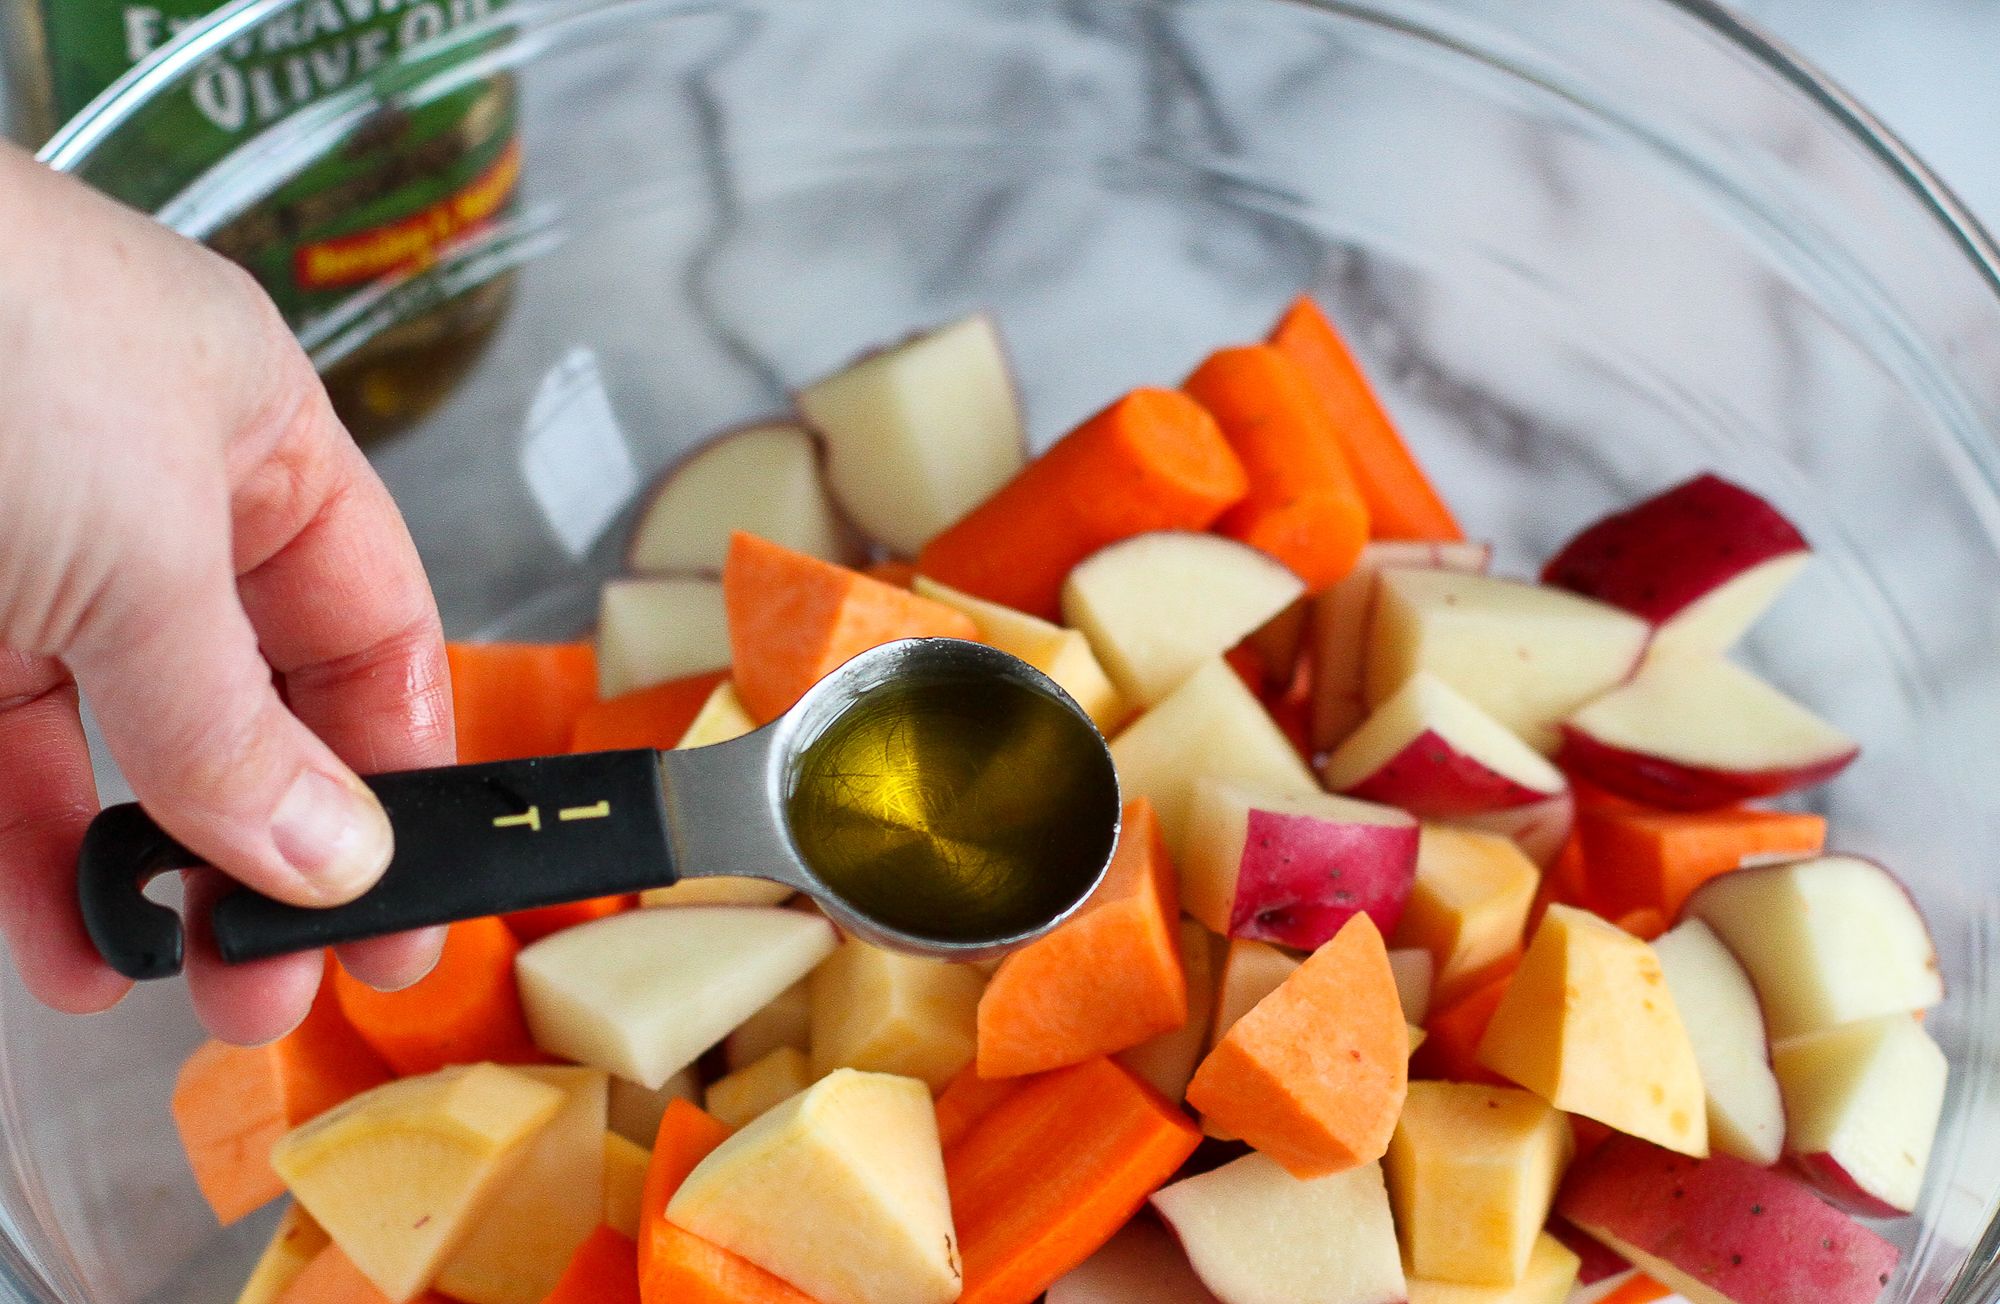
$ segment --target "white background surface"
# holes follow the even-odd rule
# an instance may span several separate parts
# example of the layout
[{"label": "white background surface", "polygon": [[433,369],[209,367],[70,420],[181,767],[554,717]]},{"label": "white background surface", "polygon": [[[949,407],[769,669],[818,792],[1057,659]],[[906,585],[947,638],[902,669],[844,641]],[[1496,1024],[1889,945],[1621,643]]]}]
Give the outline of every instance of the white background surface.
[{"label": "white background surface", "polygon": [[2000,56],[2000,5],[1986,0],[1743,0],[1734,7],[1825,71],[1868,106],[1935,168],[1990,228],[2000,227],[2000,144],[1994,129],[2000,121],[2000,76],[1996,76],[1996,56]]}]

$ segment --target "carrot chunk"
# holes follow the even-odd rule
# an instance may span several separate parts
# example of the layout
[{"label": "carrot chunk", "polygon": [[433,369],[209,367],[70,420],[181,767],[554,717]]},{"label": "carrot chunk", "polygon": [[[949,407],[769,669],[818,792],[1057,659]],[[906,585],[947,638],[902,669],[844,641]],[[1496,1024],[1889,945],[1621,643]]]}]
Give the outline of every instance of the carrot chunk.
[{"label": "carrot chunk", "polygon": [[1185,381],[1184,390],[1211,413],[1245,468],[1249,485],[1248,496],[1217,519],[1216,531],[1258,548],[1288,565],[1316,593],[1350,573],[1369,537],[1369,514],[1331,421],[1296,363],[1272,346],[1254,345],[1222,350],[1211,356]]},{"label": "carrot chunk", "polygon": [[827,674],[861,652],[901,638],[938,636],[977,640],[977,627],[968,616],[951,608],[850,570],[740,532],[734,534],[724,568],[723,584],[736,687],[746,709],[760,724],[775,719]]},{"label": "carrot chunk", "polygon": [[1197,1071],[1187,1091],[1188,1102],[1230,1134],[1241,1137],[1302,1179],[1328,1175],[1377,1160],[1385,1153],[1406,1093],[1410,1038],[1385,945],[1371,918],[1358,914],[1224,1034]]},{"label": "carrot chunk", "polygon": [[1589,884],[1588,898],[1595,906],[1615,915],[1649,907],[1670,918],[1676,916],[1689,895],[1709,879],[1740,867],[1749,857],[1809,857],[1824,848],[1826,822],[1816,814],[1747,809],[1683,812],[1583,808],[1579,813],[1579,835]]},{"label": "carrot chunk", "polygon": [[579,1246],[545,1304],[640,1304],[636,1244],[608,1226],[600,1226]]},{"label": "carrot chunk", "polygon": [[1070,570],[1091,554],[1122,539],[1155,530],[1204,530],[1248,491],[1243,467],[1207,412],[1183,393],[1142,388],[1124,396],[1077,427],[972,512],[929,542],[917,562],[920,573],[971,595],[1052,620],[1060,620],[1060,589]]},{"label": "carrot chunk", "polygon": [[644,1266],[640,1270],[639,1294],[643,1304],[817,1304],[809,1296],[759,1266],[662,1219],[642,1229]]},{"label": "carrot chunk", "polygon": [[1354,356],[1329,319],[1312,299],[1302,295],[1283,314],[1268,337],[1270,343],[1297,363],[1331,420],[1370,514],[1372,536],[1382,539],[1457,541],[1464,537],[1453,515],[1399,435]]},{"label": "carrot chunk", "polygon": [[645,748],[664,750],[676,747],[718,684],[728,677],[726,671],[712,671],[669,681],[600,702],[594,702],[578,715],[567,747],[570,752],[583,752]]},{"label": "carrot chunk", "polygon": [[1179,955],[1177,879],[1150,803],[1142,798],[1127,804],[1119,843],[1099,889],[1074,917],[1043,937],[1005,957],[977,1007],[977,1068],[982,1077],[1005,1077],[1040,1072],[1123,1050],[1184,1024],[1188,1016],[1187,986]]},{"label": "carrot chunk", "polygon": [[1478,1062],[1477,1049],[1521,959],[1519,949],[1501,965],[1490,968],[1488,974],[1447,1007],[1432,1012],[1425,1026],[1428,1036],[1413,1058],[1412,1071],[1420,1077],[1508,1086],[1514,1085]]},{"label": "carrot chunk", "polygon": [[935,1107],[941,1147],[949,1149],[988,1113],[1019,1090],[1026,1082],[1019,1078],[982,1078],[973,1063],[960,1071],[937,1097]]},{"label": "carrot chunk", "polygon": [[503,921],[490,917],[455,923],[449,926],[442,956],[432,972],[413,986],[394,992],[378,992],[341,970],[333,976],[340,1007],[357,1032],[400,1076],[419,1075],[450,1065],[491,1061],[503,1064],[546,1062],[529,1033],[514,980],[514,960],[520,945]]},{"label": "carrot chunk", "polygon": [[760,1267],[666,1220],[666,1209],[676,1191],[694,1169],[732,1133],[729,1127],[688,1101],[672,1100],[661,1120],[641,1197],[640,1234],[636,1252],[642,1304],[815,1304],[809,1297]]},{"label": "carrot chunk", "polygon": [[330,982],[324,982],[305,1020],[291,1034],[261,1047],[239,1047],[212,1040],[202,1043],[180,1070],[170,1108],[198,1186],[223,1224],[229,1225],[281,1195],[285,1188],[270,1164],[271,1149],[288,1131],[351,1097],[390,1080],[390,1070],[343,1016]]},{"label": "carrot chunk", "polygon": [[[730,1135],[733,1129],[684,1099],[670,1101],[658,1129],[641,1196],[640,1221],[642,1236],[647,1228],[664,1220],[666,1207],[689,1173]],[[647,1252],[641,1248],[642,1260]]]},{"label": "carrot chunk", "polygon": [[594,648],[589,644],[454,643],[447,645],[459,762],[468,764],[555,754],[568,750],[578,717],[597,701],[597,668]]},{"label": "carrot chunk", "polygon": [[1036,1077],[990,1110],[944,1156],[964,1271],[964,1288],[958,1304],[1027,1304],[1102,1246],[1185,1161],[1200,1142],[1200,1132],[1178,1109],[1115,1062],[1099,1058]]}]

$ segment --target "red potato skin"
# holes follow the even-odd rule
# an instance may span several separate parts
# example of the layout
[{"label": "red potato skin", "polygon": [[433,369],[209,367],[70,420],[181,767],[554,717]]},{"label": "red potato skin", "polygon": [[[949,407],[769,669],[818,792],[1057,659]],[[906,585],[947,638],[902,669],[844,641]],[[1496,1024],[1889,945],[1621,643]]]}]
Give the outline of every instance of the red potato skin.
[{"label": "red potato skin", "polygon": [[1368,913],[1384,936],[1392,933],[1403,912],[1414,881],[1419,838],[1418,826],[1342,825],[1318,818],[1254,809],[1249,812],[1230,924],[1230,936],[1311,951],[1330,939],[1356,914]]},{"label": "red potato skin", "polygon": [[1823,1197],[1837,1206],[1860,1216],[1878,1218],[1900,1218],[1913,1211],[1887,1202],[1862,1187],[1831,1153],[1792,1155],[1789,1161],[1792,1168],[1813,1185]]},{"label": "red potato skin", "polygon": [[1693,766],[1605,744],[1565,723],[1561,728],[1562,742],[1555,759],[1561,769],[1617,796],[1660,809],[1680,811],[1708,810],[1781,794],[1827,781],[1839,774],[1860,754],[1858,747],[1810,764],[1762,771],[1722,771]]},{"label": "red potato skin", "polygon": [[1594,1235],[1606,1235],[1662,1258],[1729,1298],[1747,1304],[1873,1304],[1897,1266],[1897,1248],[1830,1207],[1798,1179],[1724,1155],[1694,1160],[1629,1136],[1617,1135],[1572,1168],[1555,1205],[1560,1216]]},{"label": "red potato skin", "polygon": [[1615,606],[1658,625],[1741,573],[1779,557],[1810,550],[1808,542],[1792,523],[1760,496],[1712,474],[1704,474],[1594,523],[1570,541],[1543,567],[1542,582]]},{"label": "red potato skin", "polygon": [[1343,795],[1400,807],[1421,818],[1437,819],[1527,805],[1548,798],[1552,794],[1526,787],[1492,770],[1433,730],[1425,729],[1366,779],[1343,790]]},{"label": "red potato skin", "polygon": [[1579,1256],[1580,1264],[1576,1284],[1584,1287],[1632,1270],[1630,1262],[1609,1247],[1560,1218],[1552,1218],[1546,1228],[1550,1235]]}]

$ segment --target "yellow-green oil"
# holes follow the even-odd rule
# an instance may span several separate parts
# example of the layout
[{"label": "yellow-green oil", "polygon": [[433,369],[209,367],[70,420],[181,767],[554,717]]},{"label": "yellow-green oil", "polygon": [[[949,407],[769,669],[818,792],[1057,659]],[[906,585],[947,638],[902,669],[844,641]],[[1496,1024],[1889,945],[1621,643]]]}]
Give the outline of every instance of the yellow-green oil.
[{"label": "yellow-green oil", "polygon": [[855,909],[891,927],[932,940],[972,942],[1027,932],[1078,901],[1108,858],[1115,835],[1117,788],[1100,738],[1087,719],[1024,685],[984,677],[976,682],[943,680],[888,685],[866,695],[808,747],[795,769],[787,814],[795,843],[817,875]]}]

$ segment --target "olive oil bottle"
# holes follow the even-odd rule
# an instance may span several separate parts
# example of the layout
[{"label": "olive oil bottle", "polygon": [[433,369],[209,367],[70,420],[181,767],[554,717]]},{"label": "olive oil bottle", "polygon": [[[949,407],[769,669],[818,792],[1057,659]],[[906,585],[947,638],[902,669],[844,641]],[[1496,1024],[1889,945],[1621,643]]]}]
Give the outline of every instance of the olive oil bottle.
[{"label": "olive oil bottle", "polygon": [[[315,160],[210,240],[211,245],[252,272],[296,328],[373,281],[424,269],[451,245],[503,215],[513,201],[521,165],[512,79],[497,76],[460,87],[416,108],[380,112],[339,148]],[[486,17],[506,0],[297,0],[239,38],[121,131],[136,134],[116,154],[117,171],[93,173],[91,180],[127,202],[146,208],[162,201],[257,132],[363,78],[399,53]],[[218,7],[216,0],[0,0],[0,52],[5,52],[9,133],[34,148],[133,65]],[[452,298],[389,330],[341,362],[325,379],[343,416],[362,439],[388,433],[423,415],[462,378],[499,322],[508,301],[508,285],[498,279]]]},{"label": "olive oil bottle", "polygon": [[[1115,777],[1090,763],[1092,725],[1073,711],[1018,684],[918,681],[881,690],[839,718],[807,748],[793,776],[787,811],[794,843],[823,882],[860,911],[910,933],[947,942],[1022,931],[1066,908],[1076,894],[1080,866],[1092,873],[1109,855],[1101,815],[1115,799]],[[1077,759],[1074,774],[1050,769],[1064,757]]]}]

